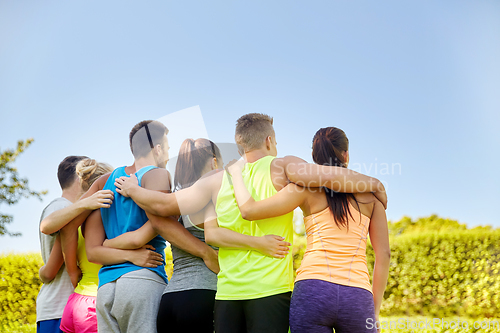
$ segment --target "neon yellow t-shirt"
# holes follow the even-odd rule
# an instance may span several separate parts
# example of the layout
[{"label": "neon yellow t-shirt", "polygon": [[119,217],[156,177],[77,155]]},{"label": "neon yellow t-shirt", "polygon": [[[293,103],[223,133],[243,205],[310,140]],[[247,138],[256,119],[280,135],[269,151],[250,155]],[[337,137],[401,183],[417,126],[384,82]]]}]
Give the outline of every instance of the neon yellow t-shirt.
[{"label": "neon yellow t-shirt", "polygon": [[82,272],[82,277],[74,291],[79,294],[87,296],[97,296],[98,282],[98,272],[102,265],[95,264],[88,261],[85,248],[85,240],[83,236],[81,230],[81,226],[78,229],[78,245],[77,252],[78,264]]},{"label": "neon yellow t-shirt", "polygon": [[[221,300],[240,300],[260,298],[291,291],[293,286],[293,259],[291,251],[284,259],[272,258],[254,250],[219,248],[219,255],[220,271],[218,275],[218,279],[216,299]],[[284,237],[286,241],[292,243],[293,237],[293,212],[278,217],[254,221],[243,220],[234,195],[234,189],[225,171],[221,187],[217,197],[216,210],[219,227],[227,228],[240,233],[253,236],[261,236],[272,234]],[[247,163],[243,171],[244,182],[255,201],[263,200],[270,197],[277,193],[271,179],[270,168],[274,156],[266,156],[253,163]]]}]

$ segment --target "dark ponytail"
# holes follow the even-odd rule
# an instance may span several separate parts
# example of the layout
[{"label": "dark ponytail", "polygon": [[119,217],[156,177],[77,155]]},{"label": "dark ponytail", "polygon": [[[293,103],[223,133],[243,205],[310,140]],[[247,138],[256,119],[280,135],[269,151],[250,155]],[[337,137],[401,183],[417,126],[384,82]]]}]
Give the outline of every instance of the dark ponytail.
[{"label": "dark ponytail", "polygon": [[[334,127],[326,127],[317,131],[313,139],[313,159],[316,164],[333,166],[346,167],[347,163],[344,159],[343,153],[348,151],[349,142],[347,137],[342,130]],[[328,204],[334,217],[336,225],[340,228],[346,227],[348,230],[348,216],[353,217],[349,208],[348,198],[351,197],[357,202],[355,198],[352,194],[342,193],[336,192],[326,187],[324,188]]]},{"label": "dark ponytail", "polygon": [[174,190],[178,190],[182,188],[186,188],[192,185],[202,176],[202,172],[207,162],[212,158],[216,158],[217,162],[221,164],[221,156],[219,148],[212,141],[201,138],[196,140],[190,139],[186,139],[181,145],[175,171],[174,184]]}]

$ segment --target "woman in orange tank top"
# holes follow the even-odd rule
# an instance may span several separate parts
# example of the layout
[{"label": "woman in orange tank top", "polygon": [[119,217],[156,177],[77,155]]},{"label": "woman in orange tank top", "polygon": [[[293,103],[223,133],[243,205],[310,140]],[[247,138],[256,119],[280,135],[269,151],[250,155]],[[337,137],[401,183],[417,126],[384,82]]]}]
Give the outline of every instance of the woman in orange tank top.
[{"label": "woman in orange tank top", "polygon": [[[384,206],[370,193],[339,193],[334,191],[339,185],[333,183],[327,187],[319,188],[307,188],[307,184],[289,184],[273,197],[257,202],[253,199],[244,184],[241,172],[245,161],[239,161],[230,167],[229,171],[232,175],[235,195],[243,217],[248,220],[258,220],[283,215],[299,207],[303,210],[307,237],[307,246],[301,266],[298,270],[290,308],[290,327],[292,332],[332,332],[333,327],[337,333],[350,332],[376,332],[376,324],[387,281],[390,256],[387,222]],[[313,138],[313,159],[316,164],[332,166],[331,172],[335,172],[336,168],[347,167],[349,161],[348,140],[344,132],[336,127],[321,128]],[[376,258],[372,284],[371,284],[366,262],[366,244],[368,233],[375,252]]]}]

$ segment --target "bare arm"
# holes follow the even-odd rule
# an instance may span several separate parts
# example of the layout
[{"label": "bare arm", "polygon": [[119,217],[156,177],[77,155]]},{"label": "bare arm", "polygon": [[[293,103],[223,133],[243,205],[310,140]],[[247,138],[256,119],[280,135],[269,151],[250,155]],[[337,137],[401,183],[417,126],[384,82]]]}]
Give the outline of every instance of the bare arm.
[{"label": "bare arm", "polygon": [[[207,216],[204,223],[205,239],[208,244],[222,248],[231,248],[249,250],[255,250],[265,255],[277,258],[283,258],[288,254],[291,244],[285,241],[283,237],[275,235],[267,235],[259,237],[242,234],[226,228],[219,227],[218,223],[216,218],[211,218]],[[213,215],[215,217],[215,211]]]},{"label": "bare arm", "polygon": [[155,231],[159,234],[174,246],[202,259],[208,268],[217,274],[219,270],[218,260],[216,251],[200,240],[192,235],[188,230],[175,219],[156,216],[152,215],[148,215]]},{"label": "bare arm", "polygon": [[276,159],[276,163],[282,163],[278,167],[283,169],[288,179],[292,182],[304,187],[327,187],[336,192],[351,193],[359,193],[372,192],[383,204],[385,208],[387,205],[387,198],[383,184],[378,179],[371,177],[362,174],[346,168],[334,166],[327,166],[310,163],[307,163],[303,160],[294,156],[288,156],[281,159]]},{"label": "bare arm", "polygon": [[39,273],[40,280],[44,283],[48,283],[52,281],[55,277],[62,266],[64,262],[62,254],[61,249],[60,235],[58,235],[52,249],[47,263],[40,268]]},{"label": "bare arm", "polygon": [[149,245],[137,250],[124,250],[105,247],[102,245],[105,238],[105,232],[102,223],[100,212],[100,210],[95,210],[88,218],[85,225],[86,243],[86,249],[88,261],[103,265],[110,265],[117,264],[129,261],[136,265],[143,267],[156,267],[164,262],[161,255],[153,251],[153,247]]},{"label": "bare arm", "polygon": [[82,197],[78,201],[71,205],[60,210],[54,212],[42,220],[40,224],[40,231],[45,234],[51,234],[58,231],[71,221],[80,215],[86,215],[80,220],[83,222],[90,212],[91,210],[109,207],[113,199],[113,192],[108,190],[104,191],[99,191],[109,176],[109,174],[107,174],[98,179]]},{"label": "bare arm", "polygon": [[67,271],[73,285],[75,289],[81,277],[82,273],[78,265],[77,255],[78,239],[78,228],[72,225],[68,225],[60,230],[62,252]]},{"label": "bare arm", "polygon": [[130,231],[112,239],[106,239],[103,245],[106,247],[110,247],[120,249],[136,249],[140,248],[144,246],[156,236],[157,234],[152,225],[150,221],[148,221],[140,228],[134,231]]},{"label": "bare arm", "polygon": [[217,177],[222,175],[214,174],[209,177],[202,178],[190,187],[173,193],[164,193],[140,187],[134,174],[129,177],[121,177],[116,179],[115,184],[117,187],[117,192],[124,196],[131,197],[142,209],[151,214],[158,216],[187,215],[197,213],[202,209],[211,201],[212,193],[212,188],[217,181]]},{"label": "bare arm", "polygon": [[369,228],[370,239],[375,253],[375,264],[373,274],[373,293],[375,309],[375,314],[378,321],[378,317],[386,286],[389,272],[390,258],[391,254],[389,242],[387,220],[385,210],[383,206],[379,201],[375,200]]},{"label": "bare arm", "polygon": [[303,203],[307,194],[307,189],[291,183],[286,186],[276,194],[269,198],[258,201],[254,200],[243,181],[242,172],[243,164],[240,160],[227,170],[231,173],[235,195],[242,217],[247,220],[259,220],[283,215],[292,211]]},{"label": "bare arm", "polygon": [[[219,268],[217,254],[212,248],[192,235],[188,230],[175,219],[171,217],[163,217],[152,214],[146,210],[147,215],[155,232],[159,234],[169,242],[175,246],[195,256],[202,258],[209,269],[218,274]],[[149,194],[153,194],[157,193],[172,197],[172,194],[159,192],[158,191],[170,191],[170,174],[165,169],[155,169],[148,172],[143,176],[141,185],[147,190]],[[206,204],[197,210],[199,211],[204,208]],[[189,201],[197,200],[191,197]],[[136,176],[128,178],[128,180],[133,179]],[[144,188],[138,187],[138,191]],[[210,201],[210,195],[207,200]],[[177,206],[176,200],[174,205]],[[132,197],[136,202],[136,198]],[[173,196],[174,200],[177,197]],[[185,189],[190,190],[191,188]]]}]

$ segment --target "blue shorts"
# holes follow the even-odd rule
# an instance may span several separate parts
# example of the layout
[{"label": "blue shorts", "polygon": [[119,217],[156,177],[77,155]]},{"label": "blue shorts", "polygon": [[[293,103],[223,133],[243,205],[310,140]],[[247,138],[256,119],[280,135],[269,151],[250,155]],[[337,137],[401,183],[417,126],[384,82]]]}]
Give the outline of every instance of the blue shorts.
[{"label": "blue shorts", "polygon": [[64,333],[60,328],[61,318],[57,319],[39,321],[37,323],[37,333]]},{"label": "blue shorts", "polygon": [[[305,333],[332,333],[333,327],[336,333],[377,333],[376,328],[369,323],[375,322],[373,294],[369,291],[361,288],[337,284],[321,280],[309,279],[297,281],[295,284],[291,300],[290,311],[290,328],[292,333],[296,332]],[[369,318],[374,321],[368,321]]]}]

